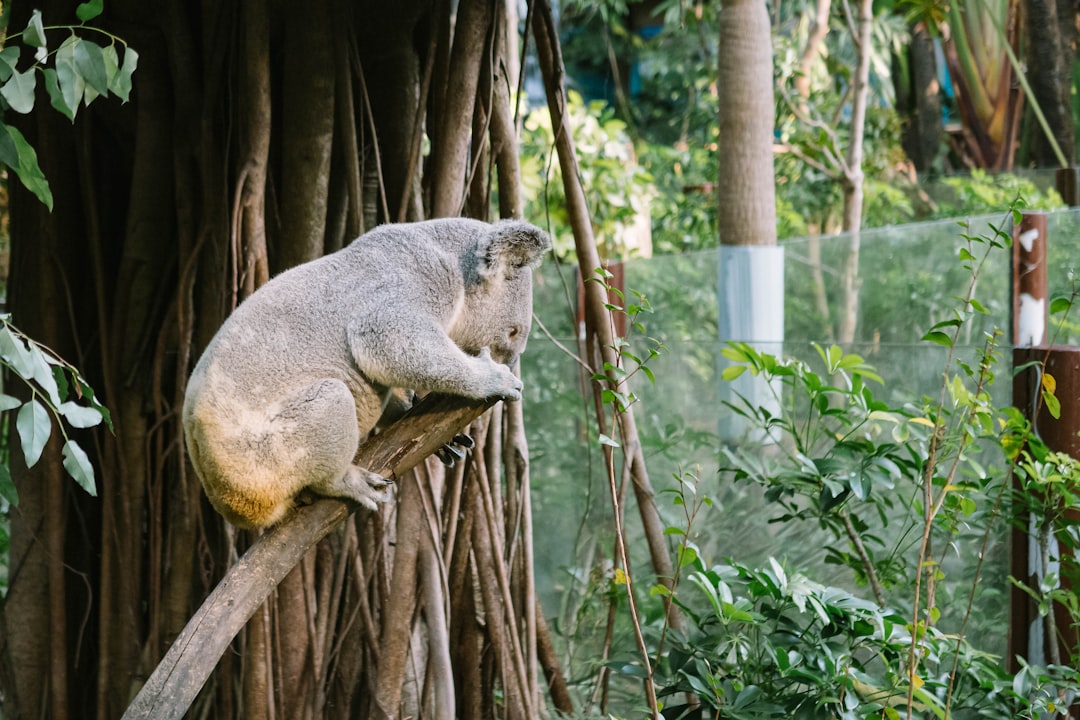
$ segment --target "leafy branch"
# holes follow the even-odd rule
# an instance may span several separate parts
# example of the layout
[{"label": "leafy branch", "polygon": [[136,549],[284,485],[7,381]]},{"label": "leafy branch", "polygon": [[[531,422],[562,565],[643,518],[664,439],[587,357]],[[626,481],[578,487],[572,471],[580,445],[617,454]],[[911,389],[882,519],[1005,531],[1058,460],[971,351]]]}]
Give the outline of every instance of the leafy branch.
[{"label": "leafy branch", "polygon": [[[45,346],[28,337],[11,323],[10,314],[0,315],[0,363],[8,368],[24,382],[31,392],[31,397],[26,402],[0,391],[0,412],[18,411],[15,417],[15,426],[18,432],[26,465],[30,468],[37,463],[52,434],[54,420],[60,431],[64,442],[62,451],[63,465],[68,474],[89,494],[96,495],[96,486],[93,467],[85,451],[69,434],[68,428],[89,428],[104,423],[112,430],[111,418],[108,409],[96,399],[94,391],[77,369]],[[0,464],[0,494],[14,506],[19,502],[7,464]]]},{"label": "leafy branch", "polygon": [[[38,78],[41,74],[52,107],[73,122],[81,105],[88,106],[97,98],[113,95],[125,102],[129,99],[133,74],[138,64],[138,53],[120,38],[102,29],[85,26],[86,22],[101,14],[104,0],[91,0],[78,6],[76,14],[82,22],[78,25],[45,26],[40,10],[34,10],[25,30],[9,37],[7,46],[0,50],[0,110],[28,114],[35,108]],[[19,130],[0,119],[0,162],[12,169],[24,186],[52,211],[53,205],[51,189],[40,167],[36,152]],[[23,70],[19,66],[24,46],[34,49],[33,62]],[[80,35],[78,31],[96,32],[110,41],[103,46]],[[50,49],[49,34],[66,30],[66,36],[54,49]],[[122,61],[118,46],[123,48]]]}]

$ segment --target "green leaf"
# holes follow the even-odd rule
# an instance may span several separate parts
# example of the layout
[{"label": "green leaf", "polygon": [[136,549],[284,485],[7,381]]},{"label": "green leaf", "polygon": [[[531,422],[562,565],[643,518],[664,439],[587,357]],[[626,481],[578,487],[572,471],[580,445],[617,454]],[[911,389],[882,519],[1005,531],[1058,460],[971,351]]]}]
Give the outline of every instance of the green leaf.
[{"label": "green leaf", "polygon": [[69,106],[63,93],[60,87],[56,70],[50,67],[43,70],[44,75],[45,87],[50,99],[50,103],[53,108],[72,121],[74,120],[76,109]]},{"label": "green leaf", "polygon": [[62,403],[58,406],[58,410],[72,427],[79,428],[88,428],[98,425],[102,420],[102,415],[96,408],[84,406],[71,401]]},{"label": "green leaf", "polygon": [[925,341],[933,342],[946,347],[950,347],[952,343],[951,337],[944,333],[939,331],[930,331],[924,335],[921,339]]},{"label": "green leaf", "polygon": [[47,44],[41,11],[35,8],[32,13],[30,20],[22,35],[23,40],[28,46],[39,48],[46,48]]},{"label": "green leaf", "polygon": [[96,497],[96,486],[93,467],[87,455],[75,441],[69,439],[64,445],[62,453],[64,468],[73,479],[89,494]]},{"label": "green leaf", "polygon": [[17,68],[17,64],[20,56],[20,48],[16,45],[11,45],[0,51],[0,82],[6,82]]},{"label": "green leaf", "polygon": [[84,96],[86,84],[82,75],[78,70],[76,62],[76,47],[83,42],[77,37],[71,34],[61,45],[56,52],[55,61],[57,76],[64,104],[72,109],[72,115],[76,111]]},{"label": "green leaf", "polygon": [[601,432],[598,439],[601,445],[609,446],[615,448],[621,447],[617,441],[602,433]]},{"label": "green leaf", "polygon": [[52,425],[48,411],[36,399],[32,399],[21,408],[17,416],[16,425],[20,438],[27,468],[37,464],[46,443],[51,435]]},{"label": "green leaf", "polygon": [[26,114],[33,110],[34,105],[37,75],[35,69],[31,68],[24,72],[15,71],[0,89],[0,93],[14,112]]},{"label": "green leaf", "polygon": [[22,401],[14,397],[1,393],[0,394],[0,412],[10,410],[20,406]]},{"label": "green leaf", "polygon": [[36,153],[19,130],[0,121],[0,161],[14,171],[24,186],[29,190],[51,211],[53,207],[53,197],[47,181],[39,166]]},{"label": "green leaf", "polygon": [[104,0],[89,0],[80,4],[76,9],[76,15],[84,24],[100,15],[103,11]]},{"label": "green leaf", "polygon": [[60,404],[61,400],[57,383],[53,374],[51,365],[47,362],[45,353],[40,350],[36,344],[30,343],[30,355],[34,364],[33,369],[33,380],[48,397],[49,401],[54,407]]},{"label": "green leaf", "polygon": [[1052,315],[1068,311],[1071,307],[1073,301],[1069,298],[1064,297],[1060,297],[1053,300],[1050,305],[1049,313]]},{"label": "green leaf", "polygon": [[125,47],[123,63],[118,76],[114,84],[114,92],[125,104],[128,100],[132,84],[132,76],[137,67],[138,61],[138,54],[131,46]]},{"label": "green leaf", "polygon": [[745,365],[735,365],[723,369],[721,375],[722,379],[726,381],[731,381],[742,375],[747,369]]},{"label": "green leaf", "polygon": [[17,506],[19,500],[17,490],[12,480],[10,470],[7,463],[0,463],[0,496],[7,500],[11,506]]},{"label": "green leaf", "polygon": [[1059,399],[1052,393],[1046,390],[1042,390],[1042,398],[1047,410],[1054,419],[1060,419],[1061,407]]},{"label": "green leaf", "polygon": [[13,333],[7,325],[0,327],[0,356],[23,380],[31,380],[34,375],[34,364],[33,359],[23,339]]},{"label": "green leaf", "polygon": [[[94,43],[86,40],[76,43],[74,57],[76,68],[89,87],[99,94],[108,95],[108,76],[105,58],[101,47]],[[87,106],[91,99],[87,99]]]}]

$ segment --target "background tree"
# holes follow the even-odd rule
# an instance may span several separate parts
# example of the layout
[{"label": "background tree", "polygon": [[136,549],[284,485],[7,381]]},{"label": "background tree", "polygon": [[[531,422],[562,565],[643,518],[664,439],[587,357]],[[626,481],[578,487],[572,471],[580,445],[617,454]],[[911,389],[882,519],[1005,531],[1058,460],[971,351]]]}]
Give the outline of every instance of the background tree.
[{"label": "background tree", "polygon": [[[229,311],[275,272],[333,250],[379,222],[462,213],[487,218],[493,190],[500,216],[520,213],[515,131],[506,11],[496,2],[464,0],[453,17],[449,1],[415,0],[390,4],[324,0],[295,4],[115,0],[100,19],[100,27],[123,36],[143,57],[129,105],[98,103],[80,111],[74,123],[52,112],[13,119],[36,148],[55,200],[52,213],[20,187],[11,192],[11,309],[29,333],[78,363],[112,410],[116,432],[79,436],[100,471],[100,499],[90,498],[64,478],[57,447],[31,470],[11,462],[21,501],[11,513],[11,575],[0,619],[5,717],[118,717],[203,597],[251,541],[210,510],[184,458],[179,416],[188,370]],[[301,561],[226,654],[192,711],[199,717],[493,717],[498,702],[509,716],[534,717],[540,700],[539,663],[558,682],[546,629],[532,594],[528,459],[519,406],[498,409],[471,428],[479,444],[470,461],[449,472],[434,464],[401,479],[398,503],[379,514],[361,513]],[[46,18],[74,18],[76,2],[47,0],[41,4]],[[25,27],[31,7],[15,6],[9,27]]]}]

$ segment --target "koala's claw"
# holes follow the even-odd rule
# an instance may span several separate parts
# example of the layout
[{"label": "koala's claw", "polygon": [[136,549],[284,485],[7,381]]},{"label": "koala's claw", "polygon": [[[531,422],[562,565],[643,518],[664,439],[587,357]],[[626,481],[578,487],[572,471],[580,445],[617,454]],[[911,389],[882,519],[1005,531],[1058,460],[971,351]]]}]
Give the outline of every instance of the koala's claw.
[{"label": "koala's claw", "polygon": [[360,497],[357,498],[358,502],[365,507],[371,510],[376,510],[380,504],[384,504],[390,502],[393,498],[393,482],[379,476],[366,478],[366,486],[361,488]]},{"label": "koala's claw", "polygon": [[452,440],[435,451],[435,453],[441,462],[448,467],[453,467],[459,461],[464,460],[467,450],[475,446],[475,444],[472,438],[466,434],[458,434]]}]

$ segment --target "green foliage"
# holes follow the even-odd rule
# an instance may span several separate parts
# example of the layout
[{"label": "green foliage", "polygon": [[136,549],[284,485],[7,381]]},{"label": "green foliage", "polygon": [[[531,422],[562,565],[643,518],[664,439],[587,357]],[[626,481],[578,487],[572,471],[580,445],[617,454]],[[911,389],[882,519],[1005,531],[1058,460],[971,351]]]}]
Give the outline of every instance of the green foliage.
[{"label": "green foliage", "polygon": [[[96,495],[94,470],[85,452],[69,434],[69,430],[89,428],[104,423],[111,429],[111,419],[108,411],[96,398],[93,390],[77,369],[47,348],[26,336],[11,323],[10,315],[0,315],[0,362],[24,382],[32,395],[26,402],[0,392],[0,412],[7,414],[18,409],[15,418],[15,428],[19,435],[26,465],[31,468],[39,461],[46,444],[52,435],[54,422],[63,437],[62,457],[65,470],[89,494]],[[10,473],[8,462],[0,463],[0,494],[10,505],[17,505],[18,498]]]},{"label": "green foliage", "polygon": [[[113,94],[126,103],[130,95],[132,76],[138,64],[138,53],[118,37],[102,30],[84,25],[102,12],[104,0],[93,0],[78,5],[76,13],[82,25],[45,26],[40,10],[34,10],[27,26],[22,32],[7,36],[6,45],[0,53],[0,111],[27,114],[35,109],[37,83],[40,76],[54,109],[73,121],[81,105],[89,106],[96,98]],[[0,119],[0,162],[12,169],[26,188],[51,210],[53,205],[51,190],[38,162],[36,153],[18,129]],[[23,48],[33,49],[33,59],[27,66],[20,67]],[[93,32],[109,41],[104,46],[84,36]],[[61,34],[63,39],[55,46],[53,34]],[[123,50],[122,62],[118,46]]]},{"label": "green foliage", "polygon": [[[603,102],[595,101],[586,104],[578,93],[570,92],[567,111],[569,124],[573,128],[582,185],[585,190],[596,242],[604,259],[620,259],[651,248],[642,245],[641,223],[648,221],[650,200],[653,194],[651,177],[638,163],[625,126]],[[526,217],[546,219],[556,253],[563,257],[572,257],[573,243],[550,116],[545,107],[526,116],[522,135],[521,172]]]},{"label": "green foliage", "polygon": [[[669,493],[677,519],[666,531],[674,540],[675,578],[653,586],[645,612],[654,673],[667,717],[699,717],[691,707],[679,704],[686,693],[700,702],[707,716],[730,718],[1034,718],[1066,709],[1080,686],[1080,674],[1052,658],[1047,668],[1025,665],[1014,675],[976,644],[984,637],[968,628],[983,562],[1014,472],[1024,485],[1019,506],[1043,519],[1044,538],[1056,536],[1075,549],[1080,526],[1066,511],[1080,501],[1080,461],[1047,451],[1019,410],[997,407],[990,393],[998,360],[998,333],[989,330],[973,360],[961,353],[967,327],[988,312],[973,291],[991,256],[1009,249],[1009,235],[992,224],[988,233],[962,232],[956,264],[970,279],[968,290],[955,298],[956,308],[923,333],[923,341],[946,352],[939,396],[894,408],[880,399],[890,387],[864,359],[837,346],[815,346],[815,363],[778,357],[741,342],[723,347],[722,379],[756,376],[774,393],[770,401],[753,403],[739,396],[727,406],[746,422],[748,441],[720,449],[726,477],[761,488],[771,521],[826,529],[833,539],[818,550],[827,560],[855,572],[857,584],[874,589],[874,601],[816,581],[809,572],[772,558],[761,567],[734,560],[712,566],[696,537],[715,504],[692,474],[680,475]],[[1044,572],[1037,588],[1013,580],[1034,598],[1049,623],[1053,602],[1070,613],[1071,623],[1080,623],[1080,599],[1051,572]],[[956,569],[961,542],[975,544],[974,566],[961,568],[968,591],[942,582]],[[675,603],[685,614],[684,632],[670,632],[659,599]],[[620,657],[608,664],[626,682],[643,677],[636,661]],[[1059,406],[1054,379],[1043,372],[1039,398],[1052,413]],[[1063,558],[1060,573],[1080,575],[1076,562]],[[1063,315],[1073,302],[1062,297],[1053,308]],[[877,586],[893,590],[887,601]]]},{"label": "green foliage", "polygon": [[997,212],[1001,207],[1016,205],[1023,208],[1045,210],[1065,207],[1059,194],[1052,188],[1041,189],[1033,180],[1011,173],[990,174],[983,170],[975,169],[969,175],[944,178],[927,188],[931,198],[929,218],[948,218]]},{"label": "green foliage", "polygon": [[[838,346],[815,347],[824,365],[823,373],[816,372],[806,363],[761,352],[744,343],[730,343],[721,353],[732,363],[721,373],[724,380],[732,380],[745,372],[764,379],[776,402],[773,408],[756,406],[741,396],[727,407],[746,421],[750,438],[759,437],[759,442],[746,442],[720,451],[727,461],[721,469],[738,482],[752,482],[765,489],[765,500],[777,507],[769,522],[812,521],[849,545],[845,552],[833,547],[825,548],[829,562],[850,567],[860,582],[890,586],[906,577],[907,569],[881,532],[895,514],[897,500],[910,496],[910,487],[921,478],[930,422],[910,409],[894,408],[877,399],[867,381],[882,383],[880,376],[857,355],[844,353]],[[880,526],[874,530],[874,518],[879,518]]]},{"label": "green foliage", "polygon": [[[858,597],[842,589],[825,586],[771,558],[767,567],[757,568],[738,563],[708,566],[698,557],[686,565],[690,590],[679,594],[679,604],[692,624],[686,637],[674,637],[664,662],[656,668],[664,686],[659,696],[674,699],[682,693],[691,694],[709,709],[709,716],[738,719],[781,718],[937,718],[956,717],[1033,718],[1061,707],[1058,693],[1079,687],[1080,673],[1067,667],[1032,668],[1027,666],[1013,678],[1002,669],[998,659],[974,648],[967,642],[929,627],[914,633],[904,614]],[[918,674],[912,674],[907,661],[913,650],[922,660]],[[669,717],[691,717],[676,713],[681,708],[669,707]],[[964,671],[952,678],[954,660]],[[912,714],[906,713],[910,691]]]}]

